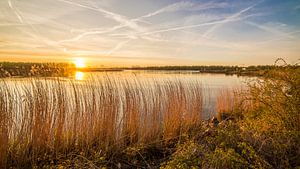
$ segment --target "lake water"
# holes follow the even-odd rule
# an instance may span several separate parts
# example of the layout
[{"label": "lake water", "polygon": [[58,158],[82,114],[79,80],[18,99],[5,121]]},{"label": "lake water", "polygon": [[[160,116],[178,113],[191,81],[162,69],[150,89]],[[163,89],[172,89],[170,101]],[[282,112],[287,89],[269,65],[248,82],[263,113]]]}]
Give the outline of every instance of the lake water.
[{"label": "lake water", "polygon": [[[77,85],[93,85],[97,87],[97,84],[99,84],[99,79],[113,80],[115,85],[115,90],[118,90],[121,94],[125,88],[119,87],[126,83],[133,84],[133,86],[137,86],[137,90],[151,90],[156,85],[167,85],[171,83],[179,83],[187,87],[187,91],[190,85],[198,86],[201,85],[203,94],[203,112],[202,117],[206,119],[212,117],[216,112],[216,101],[218,96],[221,91],[235,89],[240,89],[246,87],[246,83],[254,79],[247,77],[239,77],[235,75],[215,74],[200,73],[193,71],[125,71],[103,72],[79,72],[78,70],[72,78],[59,78],[61,81],[70,82]],[[4,80],[13,91],[17,88],[21,89],[25,87],[17,87],[20,85],[22,86],[31,85],[30,78],[13,78]],[[49,82],[53,81],[53,78],[33,78],[34,79],[42,79],[43,82]],[[22,97],[22,92],[19,92],[16,97],[18,101],[18,97]],[[143,86],[141,89],[137,84]],[[58,78],[54,78],[56,80]]]},{"label": "lake water", "polygon": [[215,115],[216,111],[216,100],[219,95],[222,91],[238,89],[242,89],[246,87],[248,82],[254,79],[253,77],[249,77],[233,75],[217,74],[204,73],[200,73],[196,71],[135,71],[127,70],[129,71],[103,72],[76,72],[73,78],[77,81],[93,81],[93,79],[105,76],[107,76],[121,81],[130,79],[134,82],[139,81],[144,84],[148,85],[150,87],[153,81],[160,83],[164,83],[165,81],[174,82],[179,82],[185,84],[192,84],[201,85],[203,88],[203,110],[204,114],[202,116],[206,119],[210,118]]}]

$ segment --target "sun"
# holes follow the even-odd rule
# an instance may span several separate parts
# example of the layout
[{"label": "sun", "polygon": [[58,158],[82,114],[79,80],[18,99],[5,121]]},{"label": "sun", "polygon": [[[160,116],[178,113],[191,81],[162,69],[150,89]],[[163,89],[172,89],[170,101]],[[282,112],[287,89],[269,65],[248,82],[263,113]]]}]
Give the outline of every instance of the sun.
[{"label": "sun", "polygon": [[85,60],[82,58],[75,58],[74,63],[77,69],[78,68],[85,68],[86,67]]}]

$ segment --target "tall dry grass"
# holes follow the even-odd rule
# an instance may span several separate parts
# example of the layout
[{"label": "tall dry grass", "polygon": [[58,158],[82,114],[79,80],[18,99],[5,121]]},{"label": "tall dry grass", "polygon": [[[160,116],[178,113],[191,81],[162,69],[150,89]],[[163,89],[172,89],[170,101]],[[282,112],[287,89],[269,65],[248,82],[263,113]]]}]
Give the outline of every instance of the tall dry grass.
[{"label": "tall dry grass", "polygon": [[253,103],[247,98],[249,94],[245,88],[234,88],[232,89],[228,88],[224,88],[219,91],[216,98],[216,109],[217,117],[219,121],[226,120],[232,118],[237,118],[241,112],[246,110],[244,109],[248,109],[252,107],[251,104]]},{"label": "tall dry grass", "polygon": [[202,88],[200,83],[185,84],[180,81],[166,80],[162,82],[154,79],[142,81],[135,77],[120,79],[108,76],[95,77],[83,82],[61,79],[47,79],[41,80],[31,79],[16,83],[12,81],[1,81],[0,87],[0,167],[27,167],[36,165],[45,160],[75,152],[79,154],[84,153],[88,154],[92,151],[103,152],[110,152],[121,149],[130,145],[145,144],[150,144],[164,140],[168,141],[193,127],[201,120],[202,102]]}]

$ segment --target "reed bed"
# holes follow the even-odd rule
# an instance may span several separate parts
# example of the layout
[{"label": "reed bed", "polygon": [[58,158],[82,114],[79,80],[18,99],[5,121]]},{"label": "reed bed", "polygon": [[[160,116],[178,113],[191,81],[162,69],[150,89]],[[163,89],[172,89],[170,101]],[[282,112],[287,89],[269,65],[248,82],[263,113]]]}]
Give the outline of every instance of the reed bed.
[{"label": "reed bed", "polygon": [[8,166],[23,167],[36,165],[47,156],[53,157],[74,152],[84,153],[99,152],[110,152],[126,148],[131,145],[151,144],[171,140],[198,124],[201,119],[202,105],[202,86],[200,82],[186,84],[179,80],[164,79],[163,81],[152,78],[145,80],[140,80],[135,76],[124,78],[117,78],[107,75],[99,77],[93,77],[86,81],[78,81],[62,79],[31,79],[16,83],[12,81],[2,80],[0,86],[0,166],[4,167]]},{"label": "reed bed", "polygon": [[248,98],[249,96],[249,92],[246,88],[240,87],[242,88],[224,88],[219,91],[216,98],[216,110],[218,121],[227,120],[233,117],[237,118],[239,116],[238,114],[242,111],[246,111],[246,109],[250,109],[252,108],[254,103]]}]

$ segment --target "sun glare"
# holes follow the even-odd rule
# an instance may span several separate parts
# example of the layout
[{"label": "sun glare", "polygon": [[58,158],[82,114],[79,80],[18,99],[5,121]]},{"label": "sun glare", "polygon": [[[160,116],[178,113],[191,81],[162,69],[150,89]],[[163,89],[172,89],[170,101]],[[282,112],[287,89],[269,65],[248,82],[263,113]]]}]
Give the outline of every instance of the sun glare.
[{"label": "sun glare", "polygon": [[82,58],[76,58],[74,61],[74,65],[75,63],[76,68],[85,68],[86,67],[85,60]]},{"label": "sun glare", "polygon": [[75,80],[80,80],[78,81],[84,80],[84,73],[82,72],[78,72],[78,70],[75,74]]}]

